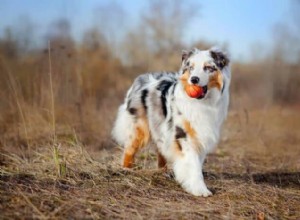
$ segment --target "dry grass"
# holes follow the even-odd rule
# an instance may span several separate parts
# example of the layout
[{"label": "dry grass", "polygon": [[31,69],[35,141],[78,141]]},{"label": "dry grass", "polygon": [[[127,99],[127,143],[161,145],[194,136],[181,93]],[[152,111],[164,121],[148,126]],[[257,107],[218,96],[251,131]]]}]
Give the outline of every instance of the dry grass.
[{"label": "dry grass", "polygon": [[[0,219],[30,219],[34,218],[47,219],[83,218],[130,219],[175,219],[203,218],[216,219],[300,219],[300,119],[299,115],[300,79],[300,62],[293,64],[282,58],[282,50],[276,50],[276,43],[268,58],[244,63],[232,63],[231,100],[231,111],[218,149],[206,159],[205,170],[208,187],[214,192],[214,196],[209,198],[198,198],[185,193],[174,180],[171,171],[164,172],[155,168],[155,155],[147,149],[139,155],[137,166],[134,170],[126,171],[119,166],[122,150],[111,141],[109,135],[117,108],[133,80],[138,74],[149,71],[162,70],[176,71],[180,64],[180,50],[191,48],[180,35],[188,25],[184,18],[191,20],[192,13],[177,1],[171,1],[167,4],[163,4],[159,1],[154,1],[149,11],[145,11],[140,19],[142,23],[125,31],[120,35],[119,25],[113,25],[108,29],[123,39],[118,43],[106,37],[106,21],[105,28],[95,26],[83,33],[83,39],[79,42],[73,38],[68,20],[57,20],[49,29],[49,45],[31,46],[22,50],[23,38],[37,35],[32,31],[20,32],[18,26],[7,27],[7,33],[0,36]],[[209,48],[211,44],[200,39],[193,45],[201,49]],[[118,10],[107,10],[112,24]],[[298,41],[290,41],[290,45],[298,45]],[[280,39],[278,46],[286,48]],[[38,38],[32,38],[33,42],[40,42]],[[291,106],[283,108],[277,105]],[[177,27],[164,29],[160,27]]]},{"label": "dry grass", "polygon": [[300,129],[299,108],[274,108],[250,112],[242,111],[232,111],[224,128],[223,137],[218,149],[208,157],[205,166],[205,174],[208,186],[215,194],[209,198],[203,198],[195,197],[184,192],[174,179],[170,170],[166,172],[155,169],[155,157],[151,151],[146,150],[138,156],[137,167],[133,170],[123,170],[119,165],[122,150],[111,143],[101,150],[95,148],[86,152],[88,148],[81,145],[75,134],[70,135],[68,139],[58,139],[59,146],[55,146],[45,143],[31,151],[21,153],[15,150],[4,148],[1,155],[0,186],[0,210],[2,218],[7,219],[39,218],[41,219],[66,218],[147,219],[192,219],[196,218],[219,219],[234,219],[238,218],[255,219],[297,219],[300,215],[300,147]]}]

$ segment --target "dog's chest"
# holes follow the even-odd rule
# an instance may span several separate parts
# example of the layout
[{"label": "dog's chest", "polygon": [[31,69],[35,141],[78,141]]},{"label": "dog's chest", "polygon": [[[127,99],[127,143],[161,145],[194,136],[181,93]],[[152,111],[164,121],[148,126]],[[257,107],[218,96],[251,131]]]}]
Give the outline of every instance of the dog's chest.
[{"label": "dog's chest", "polygon": [[191,103],[184,101],[178,101],[176,104],[178,109],[181,114],[179,116],[181,122],[187,121],[196,132],[197,137],[205,149],[209,151],[213,147],[215,146],[218,141],[220,132],[220,118],[219,111],[217,106],[208,106],[203,104],[191,102]]}]

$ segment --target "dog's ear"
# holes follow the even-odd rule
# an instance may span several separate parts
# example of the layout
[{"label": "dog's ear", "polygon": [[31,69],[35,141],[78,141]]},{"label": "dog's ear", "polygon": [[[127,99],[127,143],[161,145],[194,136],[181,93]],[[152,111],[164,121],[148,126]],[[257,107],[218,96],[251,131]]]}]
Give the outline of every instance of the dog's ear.
[{"label": "dog's ear", "polygon": [[228,57],[225,53],[220,50],[216,48],[211,48],[210,50],[210,54],[212,58],[213,58],[216,65],[221,69],[222,69],[226,66],[228,66],[229,62],[230,62]]},{"label": "dog's ear", "polygon": [[182,50],[182,62],[187,60],[189,56],[189,52],[185,50]]},{"label": "dog's ear", "polygon": [[195,47],[193,50],[189,51],[183,50],[182,53],[182,62],[185,61],[190,57],[197,52],[197,50]]}]

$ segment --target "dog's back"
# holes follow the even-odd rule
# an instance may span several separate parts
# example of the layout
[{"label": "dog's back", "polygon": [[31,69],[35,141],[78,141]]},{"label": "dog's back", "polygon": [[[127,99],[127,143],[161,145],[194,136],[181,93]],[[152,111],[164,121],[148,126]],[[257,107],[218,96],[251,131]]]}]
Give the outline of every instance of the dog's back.
[{"label": "dog's back", "polygon": [[127,93],[124,103],[120,106],[117,119],[113,128],[112,135],[119,144],[124,146],[129,145],[133,142],[135,142],[135,148],[139,149],[147,143],[152,138],[158,139],[153,132],[150,131],[149,123],[152,124],[162,124],[168,113],[168,102],[169,94],[174,91],[174,87],[177,83],[178,79],[178,73],[170,72],[161,72],[159,73],[148,73],[138,76]]}]

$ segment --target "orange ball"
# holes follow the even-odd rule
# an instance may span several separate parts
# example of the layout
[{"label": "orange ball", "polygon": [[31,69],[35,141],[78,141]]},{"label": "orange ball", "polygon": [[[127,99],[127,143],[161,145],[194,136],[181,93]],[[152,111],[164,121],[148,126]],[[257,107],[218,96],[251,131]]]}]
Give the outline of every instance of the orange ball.
[{"label": "orange ball", "polygon": [[187,85],[185,89],[188,95],[192,98],[196,98],[200,97],[203,93],[203,91],[202,87],[195,85]]}]

